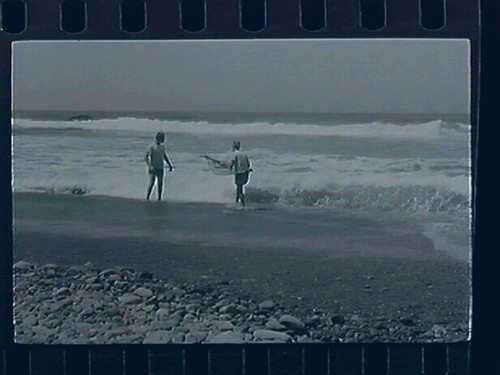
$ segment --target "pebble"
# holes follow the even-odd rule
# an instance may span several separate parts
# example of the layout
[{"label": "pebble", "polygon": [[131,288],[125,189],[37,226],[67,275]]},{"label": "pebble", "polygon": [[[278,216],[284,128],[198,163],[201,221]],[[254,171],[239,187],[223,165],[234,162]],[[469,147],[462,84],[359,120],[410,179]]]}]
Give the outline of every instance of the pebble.
[{"label": "pebble", "polygon": [[143,341],[144,344],[166,344],[171,342],[173,336],[173,332],[171,331],[159,330],[161,331],[158,331],[148,332],[145,337]]},{"label": "pebble", "polygon": [[104,277],[102,276],[107,276],[113,274],[115,274],[116,271],[113,269],[107,269],[105,270],[100,272],[99,275],[99,276]]},{"label": "pebble", "polygon": [[397,318],[364,316],[360,311],[347,312],[343,315],[304,306],[278,306],[272,299],[263,299],[258,303],[238,292],[232,283],[201,279],[190,284],[156,279],[146,271],[141,274],[130,268],[109,268],[102,271],[92,264],[70,267],[48,264],[41,266],[21,261],[15,264],[14,306],[15,338],[16,343],[36,344],[87,344],[140,343],[153,344],[176,343],[218,343],[233,344],[257,342],[285,343],[290,342],[399,342],[403,341],[422,342],[445,342],[467,340],[469,327],[468,322],[453,322],[452,326],[444,322],[424,323],[410,315]]},{"label": "pebble", "polygon": [[298,343],[315,343],[315,340],[312,339],[306,336],[300,336],[297,340]]},{"label": "pebble", "polygon": [[280,323],[277,319],[273,318],[272,318],[265,324],[265,328],[270,330],[279,331],[286,330],[286,327]]},{"label": "pebble", "polygon": [[333,315],[330,320],[332,324],[344,324],[345,322],[345,317],[342,315]]},{"label": "pebble", "polygon": [[33,326],[38,323],[39,318],[37,315],[33,314],[28,316],[24,319],[22,319],[22,322],[24,326],[29,327]]},{"label": "pebble", "polygon": [[89,307],[90,308],[86,308],[81,311],[79,316],[82,318],[90,317],[90,316],[94,315],[94,311],[93,309]]},{"label": "pebble", "polygon": [[228,304],[230,305],[223,306],[219,308],[219,312],[222,314],[231,313],[236,311],[236,305],[234,304]]},{"label": "pebble", "polygon": [[446,336],[447,332],[447,331],[443,326],[439,325],[435,325],[432,327],[432,331],[434,335],[434,337],[438,338]]},{"label": "pebble", "polygon": [[50,264],[46,264],[42,266],[42,269],[47,270],[51,270],[49,269],[55,270],[59,268],[59,266],[54,264],[48,263]]},{"label": "pebble", "polygon": [[120,297],[119,296],[119,300],[122,305],[126,305],[135,304],[142,302],[142,300],[139,296],[131,294],[127,294]]},{"label": "pebble", "polygon": [[158,322],[154,322],[152,323],[152,327],[159,330],[168,330],[176,326],[181,322],[172,319],[170,320],[169,320]]},{"label": "pebble", "polygon": [[374,325],[374,327],[375,329],[379,330],[383,330],[387,329],[387,328],[386,324],[380,322]]},{"label": "pebble", "polygon": [[239,344],[244,343],[243,337],[240,333],[231,331],[226,332],[220,333],[213,337],[209,340],[209,343],[214,344]]},{"label": "pebble", "polygon": [[142,287],[138,287],[140,288],[135,289],[133,293],[143,298],[148,298],[152,296],[153,296],[153,292],[149,289]]},{"label": "pebble", "polygon": [[108,277],[106,277],[106,281],[109,283],[113,283],[117,281],[120,281],[121,279],[121,277],[119,275],[113,274]]},{"label": "pebble", "polygon": [[144,272],[139,275],[140,280],[141,279],[150,280],[153,278],[153,274],[148,272]]},{"label": "pebble", "polygon": [[156,311],[156,319],[158,320],[162,320],[168,318],[170,314],[170,311],[167,309],[161,308]]},{"label": "pebble", "polygon": [[108,317],[121,316],[122,313],[120,309],[115,307],[107,310],[106,313]]},{"label": "pebble", "polygon": [[275,303],[271,300],[267,300],[262,302],[259,304],[259,309],[264,310],[270,310],[274,308],[275,307]]},{"label": "pebble", "polygon": [[290,315],[284,315],[280,317],[279,322],[281,324],[288,328],[295,330],[300,331],[305,329],[305,325],[301,320],[294,316]]},{"label": "pebble", "polygon": [[13,265],[14,269],[21,270],[25,270],[34,268],[34,265],[30,263],[23,261],[19,261]]},{"label": "pebble", "polygon": [[268,330],[263,329],[254,331],[253,336],[258,339],[265,340],[273,340],[285,342],[291,341],[291,336],[285,333]]},{"label": "pebble", "polygon": [[183,321],[188,322],[193,322],[197,320],[195,316],[196,315],[190,314],[192,313],[187,313],[185,316],[184,314]]},{"label": "pebble", "polygon": [[218,322],[214,322],[214,326],[217,327],[218,330],[223,331],[233,330],[235,328],[233,324],[229,321],[222,321]]},{"label": "pebble", "polygon": [[198,343],[202,342],[206,337],[208,335],[204,332],[197,332],[193,333],[191,332],[186,334],[184,339],[184,343],[190,344],[191,343]]},{"label": "pebble", "polygon": [[142,309],[147,312],[150,312],[154,310],[155,308],[155,306],[153,305],[145,305],[141,307],[143,308]]},{"label": "pebble", "polygon": [[185,337],[184,333],[180,332],[174,332],[172,337],[172,341],[170,341],[174,344],[180,344],[185,342]]},{"label": "pebble", "polygon": [[232,302],[228,299],[224,299],[226,298],[219,300],[219,302],[217,302],[214,306],[214,308],[218,309],[222,307],[230,304]]},{"label": "pebble", "polygon": [[401,324],[403,324],[405,326],[415,326],[416,324],[414,320],[410,318],[401,318],[400,320]]},{"label": "pebble", "polygon": [[58,311],[72,304],[74,302],[69,298],[65,298],[67,299],[60,300],[53,303],[51,307],[52,311]]}]

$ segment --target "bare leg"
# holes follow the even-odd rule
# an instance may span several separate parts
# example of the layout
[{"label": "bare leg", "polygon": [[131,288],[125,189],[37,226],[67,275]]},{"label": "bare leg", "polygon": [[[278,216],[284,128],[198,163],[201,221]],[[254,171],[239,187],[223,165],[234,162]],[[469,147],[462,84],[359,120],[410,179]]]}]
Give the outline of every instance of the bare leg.
[{"label": "bare leg", "polygon": [[163,187],[163,178],[158,177],[158,200],[160,201],[161,199]]},{"label": "bare leg", "polygon": [[151,172],[150,176],[150,180],[149,185],[147,191],[147,195],[146,199],[149,200],[150,198],[151,193],[154,186],[155,181],[155,177]]},{"label": "bare leg", "polygon": [[243,189],[243,185],[241,185],[240,198],[240,200],[242,204],[245,207],[246,206],[244,194]]},{"label": "bare leg", "polygon": [[245,206],[245,202],[243,190],[243,185],[237,185],[237,191],[236,198],[236,202],[241,201],[242,205]]}]

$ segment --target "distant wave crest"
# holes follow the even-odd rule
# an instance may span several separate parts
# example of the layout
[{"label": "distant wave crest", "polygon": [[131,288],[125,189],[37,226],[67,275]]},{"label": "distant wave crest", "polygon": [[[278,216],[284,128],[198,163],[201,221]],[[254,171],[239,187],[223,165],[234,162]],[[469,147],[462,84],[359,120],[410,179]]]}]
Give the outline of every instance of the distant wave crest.
[{"label": "distant wave crest", "polygon": [[461,137],[468,136],[471,125],[437,120],[423,123],[400,125],[391,123],[375,122],[352,124],[328,125],[259,122],[230,124],[216,123],[201,121],[171,121],[125,118],[111,120],[107,119],[91,121],[76,125],[74,121],[59,122],[55,121],[35,121],[24,119],[15,119],[14,124],[14,130],[20,131],[24,129],[53,130],[106,130],[148,132],[163,131],[168,133],[245,135],[280,135],[356,137],[430,139],[438,137]]}]

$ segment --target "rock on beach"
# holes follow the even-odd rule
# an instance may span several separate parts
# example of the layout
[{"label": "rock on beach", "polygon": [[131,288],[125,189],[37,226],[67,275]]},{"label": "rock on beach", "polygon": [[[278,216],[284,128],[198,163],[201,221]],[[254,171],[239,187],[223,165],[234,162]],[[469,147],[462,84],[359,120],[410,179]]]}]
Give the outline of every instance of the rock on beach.
[{"label": "rock on beach", "polygon": [[15,271],[16,270],[25,270],[34,268],[34,265],[30,263],[23,261],[19,261],[13,265]]},{"label": "rock on beach", "polygon": [[124,305],[138,304],[138,303],[142,302],[142,298],[136,295],[131,294],[128,294],[121,296],[117,299],[119,299],[121,304]]},{"label": "rock on beach", "polygon": [[291,336],[285,333],[273,331],[271,330],[261,329],[260,330],[256,330],[253,334],[255,338],[262,340],[269,340],[274,341],[272,340],[283,342],[287,342],[291,341]]},{"label": "rock on beach", "polygon": [[142,287],[138,287],[140,288],[135,289],[133,293],[143,298],[148,298],[152,296],[153,296],[153,292],[150,289]]},{"label": "rock on beach", "polygon": [[279,322],[282,325],[286,327],[294,330],[301,331],[305,329],[305,325],[301,320],[294,316],[290,315],[284,315],[280,317]]},{"label": "rock on beach", "polygon": [[336,314],[318,311],[303,305],[300,309],[276,303],[270,298],[255,299],[242,293],[230,283],[216,280],[209,282],[203,279],[189,283],[183,283],[155,278],[149,272],[139,272],[131,268],[118,267],[101,270],[90,262],[82,266],[40,265],[19,261],[13,266],[15,275],[14,298],[15,342],[30,344],[98,344],[131,343],[159,344],[174,343],[208,343],[235,344],[256,342],[281,343],[304,342],[406,342],[410,339],[422,342],[448,342],[450,338],[456,341],[468,338],[466,321],[451,327],[441,322],[422,325],[417,316],[390,318],[379,318],[363,316],[362,312]]},{"label": "rock on beach", "polygon": [[231,331],[227,331],[229,332],[225,332],[217,334],[217,335],[210,339],[209,343],[214,344],[239,344],[244,343],[244,341],[241,334],[237,332]]}]

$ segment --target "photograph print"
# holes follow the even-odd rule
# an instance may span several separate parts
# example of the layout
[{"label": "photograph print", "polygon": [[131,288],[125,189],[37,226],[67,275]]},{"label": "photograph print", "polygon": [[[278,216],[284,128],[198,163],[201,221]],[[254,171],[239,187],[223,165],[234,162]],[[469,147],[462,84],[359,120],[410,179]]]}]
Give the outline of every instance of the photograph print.
[{"label": "photograph print", "polygon": [[13,91],[12,145],[14,318],[15,342],[26,344],[404,343],[458,342],[470,339],[473,179],[471,172],[470,43],[463,39],[277,39],[261,40],[161,41],[30,41],[13,43]]}]

